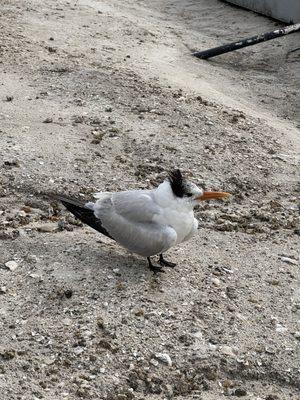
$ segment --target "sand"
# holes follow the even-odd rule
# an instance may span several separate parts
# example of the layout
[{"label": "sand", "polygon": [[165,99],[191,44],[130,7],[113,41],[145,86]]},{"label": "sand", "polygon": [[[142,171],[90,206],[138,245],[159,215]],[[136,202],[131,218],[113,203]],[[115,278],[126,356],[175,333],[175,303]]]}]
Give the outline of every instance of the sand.
[{"label": "sand", "polygon": [[[192,58],[191,52],[277,28],[278,22],[218,1],[110,1],[82,0],[74,1],[2,0],[0,7],[0,169],[0,400],[65,399],[187,399],[220,400],[228,397],[260,400],[299,399],[300,376],[299,331],[300,290],[299,281],[299,79],[299,33],[205,61]],[[168,170],[179,166],[192,181],[209,189],[230,191],[233,196],[229,202],[203,204],[195,213],[201,224],[198,233],[192,240],[168,252],[167,259],[178,262],[176,268],[154,277],[145,260],[129,253],[102,235],[79,223],[46,194],[64,193],[80,199],[90,199],[95,191],[153,187],[165,179]]]}]

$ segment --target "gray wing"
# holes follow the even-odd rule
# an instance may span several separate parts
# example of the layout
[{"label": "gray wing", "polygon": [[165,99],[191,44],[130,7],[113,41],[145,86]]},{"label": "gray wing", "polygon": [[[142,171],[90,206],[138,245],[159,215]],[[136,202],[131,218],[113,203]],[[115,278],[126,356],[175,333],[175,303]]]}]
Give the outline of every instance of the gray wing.
[{"label": "gray wing", "polygon": [[146,257],[166,251],[169,248],[176,242],[177,235],[174,229],[168,226],[157,223],[153,219],[161,214],[161,210],[155,201],[151,191],[136,190],[134,191],[129,191],[112,194],[96,202],[94,206],[94,212],[96,217],[100,219],[103,226],[116,241],[129,250]]}]

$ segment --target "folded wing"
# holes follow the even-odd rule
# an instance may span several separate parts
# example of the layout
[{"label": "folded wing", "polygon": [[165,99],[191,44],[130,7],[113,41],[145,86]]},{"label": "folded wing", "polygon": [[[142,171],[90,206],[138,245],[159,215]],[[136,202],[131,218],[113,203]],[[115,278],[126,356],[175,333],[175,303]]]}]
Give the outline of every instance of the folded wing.
[{"label": "folded wing", "polygon": [[164,252],[176,242],[177,235],[174,229],[168,226],[154,222],[154,215],[157,222],[162,211],[155,201],[151,191],[137,190],[115,193],[102,198],[95,203],[93,208],[96,217],[101,220],[101,224],[108,233],[113,238],[124,247],[133,252],[147,257],[156,254]]}]

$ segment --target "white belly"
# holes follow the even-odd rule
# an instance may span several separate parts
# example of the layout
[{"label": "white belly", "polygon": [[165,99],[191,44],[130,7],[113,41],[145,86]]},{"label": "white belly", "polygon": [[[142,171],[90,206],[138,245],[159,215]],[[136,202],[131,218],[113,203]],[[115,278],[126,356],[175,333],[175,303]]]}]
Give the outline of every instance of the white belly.
[{"label": "white belly", "polygon": [[162,223],[172,227],[177,233],[177,239],[176,244],[181,243],[190,233],[194,227],[194,214],[192,210],[188,211],[184,210],[184,211],[173,209],[165,208],[163,211],[163,215],[160,219]]}]

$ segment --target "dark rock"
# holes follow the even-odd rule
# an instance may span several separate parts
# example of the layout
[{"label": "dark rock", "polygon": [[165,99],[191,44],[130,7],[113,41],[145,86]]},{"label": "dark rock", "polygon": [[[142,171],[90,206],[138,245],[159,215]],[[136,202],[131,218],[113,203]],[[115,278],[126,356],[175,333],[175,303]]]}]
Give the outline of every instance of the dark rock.
[{"label": "dark rock", "polygon": [[233,395],[238,397],[242,397],[247,395],[247,391],[245,389],[241,388],[237,388],[237,390],[236,388]]},{"label": "dark rock", "polygon": [[4,359],[5,360],[9,360],[13,359],[16,355],[16,354],[15,350],[4,350],[0,352],[0,357]]},{"label": "dark rock", "polygon": [[56,53],[57,51],[57,49],[51,46],[46,46],[46,48],[49,52],[50,53]]},{"label": "dark rock", "polygon": [[43,123],[52,123],[53,121],[54,120],[50,117],[47,117],[44,121],[43,119]]},{"label": "dark rock", "polygon": [[19,167],[20,165],[18,161],[16,160],[8,160],[4,161],[4,167],[10,167],[8,168],[15,167]]},{"label": "dark rock", "polygon": [[71,298],[73,296],[73,292],[72,289],[66,289],[64,293],[66,298]]}]

